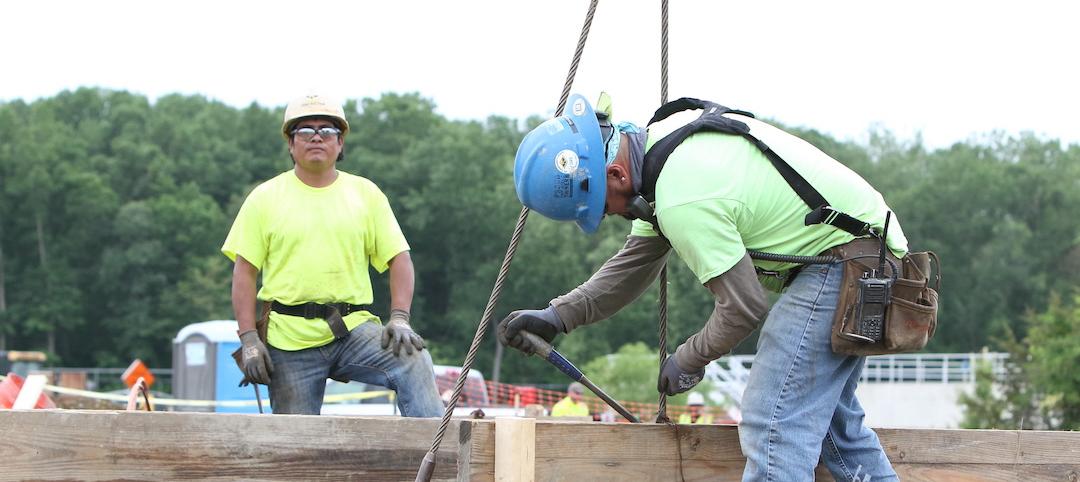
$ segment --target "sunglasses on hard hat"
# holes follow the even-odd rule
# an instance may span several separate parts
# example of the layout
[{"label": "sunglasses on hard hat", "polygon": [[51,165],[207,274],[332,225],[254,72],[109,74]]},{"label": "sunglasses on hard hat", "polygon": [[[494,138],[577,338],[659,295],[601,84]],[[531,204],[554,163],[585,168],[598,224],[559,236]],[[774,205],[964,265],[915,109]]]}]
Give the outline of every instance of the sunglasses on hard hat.
[{"label": "sunglasses on hard hat", "polygon": [[322,127],[317,129],[310,127],[303,127],[292,130],[292,135],[305,142],[310,140],[317,134],[324,140],[331,140],[336,139],[341,132],[341,130],[334,127]]}]

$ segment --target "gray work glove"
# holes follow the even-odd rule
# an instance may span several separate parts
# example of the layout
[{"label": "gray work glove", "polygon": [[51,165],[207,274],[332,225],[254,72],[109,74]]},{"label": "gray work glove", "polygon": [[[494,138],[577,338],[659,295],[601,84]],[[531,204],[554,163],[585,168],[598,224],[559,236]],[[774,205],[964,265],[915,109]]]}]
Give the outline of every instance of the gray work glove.
[{"label": "gray work glove", "polygon": [[687,370],[679,366],[674,356],[668,356],[661,367],[658,379],[657,390],[661,393],[665,393],[670,396],[689,390],[698,384],[704,377],[704,369],[693,371]]},{"label": "gray work glove", "polygon": [[565,325],[553,307],[550,305],[542,310],[519,310],[512,312],[500,322],[497,328],[497,336],[500,342],[528,354],[534,354],[539,348],[530,343],[525,337],[520,335],[520,331],[524,330],[539,336],[549,343],[554,339],[557,334],[566,332]]},{"label": "gray work glove", "polygon": [[395,309],[391,311],[390,317],[384,328],[381,340],[381,345],[383,349],[387,349],[393,345],[391,349],[395,356],[400,356],[400,351],[404,347],[407,355],[411,355],[415,352],[423,350],[426,345],[423,339],[413,330],[409,324],[409,313],[399,309]]},{"label": "gray work glove", "polygon": [[239,335],[242,343],[242,360],[243,370],[248,381],[266,385],[270,385],[270,380],[273,370],[273,364],[266,346],[260,339],[256,330],[249,330]]}]

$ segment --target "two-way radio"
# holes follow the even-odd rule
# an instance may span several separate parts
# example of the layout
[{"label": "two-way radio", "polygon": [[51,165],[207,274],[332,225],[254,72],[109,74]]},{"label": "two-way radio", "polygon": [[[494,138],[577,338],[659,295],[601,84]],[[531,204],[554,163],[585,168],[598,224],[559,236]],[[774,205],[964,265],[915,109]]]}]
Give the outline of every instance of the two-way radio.
[{"label": "two-way radio", "polygon": [[880,238],[880,251],[878,269],[867,272],[858,280],[858,298],[855,313],[856,317],[853,332],[845,333],[850,338],[868,343],[879,343],[883,338],[886,322],[886,315],[895,274],[894,266],[894,276],[886,276],[885,267],[887,248],[887,233],[892,212],[887,212],[883,230]]}]

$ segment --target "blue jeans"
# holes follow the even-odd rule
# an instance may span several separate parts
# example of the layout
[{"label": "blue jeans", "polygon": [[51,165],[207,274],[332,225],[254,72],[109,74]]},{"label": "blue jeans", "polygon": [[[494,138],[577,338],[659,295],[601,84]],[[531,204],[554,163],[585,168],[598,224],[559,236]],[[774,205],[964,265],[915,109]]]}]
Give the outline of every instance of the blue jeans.
[{"label": "blue jeans", "polygon": [[854,393],[864,361],[862,357],[838,355],[831,351],[830,333],[843,272],[842,265],[807,265],[771,309],[760,334],[757,351],[742,400],[743,418],[739,427],[741,448],[747,459],[743,481],[813,481],[815,466],[822,461],[837,481],[877,481],[898,479],[874,432],[863,424],[864,413]]},{"label": "blue jeans", "polygon": [[270,347],[269,351],[274,367],[269,388],[271,405],[274,414],[320,414],[327,378],[343,379],[382,386],[397,391],[396,401],[401,412],[406,417],[440,417],[445,408],[437,392],[430,354],[426,349],[407,356],[403,349],[400,356],[394,356],[392,352],[381,348],[380,341],[383,329],[379,323],[365,322],[354,328],[348,336],[323,346],[296,351],[286,351]]}]

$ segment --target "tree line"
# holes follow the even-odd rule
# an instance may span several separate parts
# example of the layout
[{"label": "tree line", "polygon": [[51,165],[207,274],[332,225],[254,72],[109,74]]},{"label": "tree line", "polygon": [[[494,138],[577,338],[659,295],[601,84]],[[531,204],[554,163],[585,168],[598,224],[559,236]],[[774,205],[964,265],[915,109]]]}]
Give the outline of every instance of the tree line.
[{"label": "tree line", "polygon": [[[172,337],[189,322],[232,318],[230,295],[231,264],[218,250],[244,197],[256,184],[292,167],[279,130],[283,108],[256,105],[236,108],[199,96],[169,95],[155,100],[123,91],[82,88],[31,102],[17,100],[0,104],[0,349],[41,349],[50,352],[52,364],[68,366],[123,366],[136,356],[161,369],[171,365]],[[939,330],[926,351],[976,351],[1008,335],[1023,338],[1035,313],[1066,311],[1080,280],[1080,229],[1075,221],[1080,205],[1080,147],[1028,134],[1013,136],[997,133],[932,150],[918,140],[902,141],[886,131],[873,131],[866,142],[841,141],[809,128],[792,130],[858,172],[878,188],[895,211],[914,250],[935,250],[944,264]],[[415,93],[386,95],[347,102],[346,113],[352,127],[339,169],[370,178],[384,190],[410,243],[417,274],[413,324],[426,339],[437,363],[460,365],[491,291],[520,208],[512,184],[514,152],[524,134],[543,119],[450,120],[437,113],[434,102]],[[530,216],[494,320],[513,309],[543,307],[551,298],[573,288],[621,246],[630,224],[615,216],[606,220],[597,235],[586,236],[570,223],[556,223],[536,215]],[[656,289],[614,318],[557,341],[561,352],[581,363],[633,343],[657,346]],[[681,262],[674,258],[669,265],[669,339],[673,346],[697,330],[713,308],[711,299]],[[562,382],[556,370],[516,354],[507,354],[501,368],[503,381]],[[494,336],[488,334],[475,367],[488,372],[494,360]],[[385,276],[374,276],[377,314],[386,315],[388,299]],[[753,352],[753,339],[736,351]]]}]

